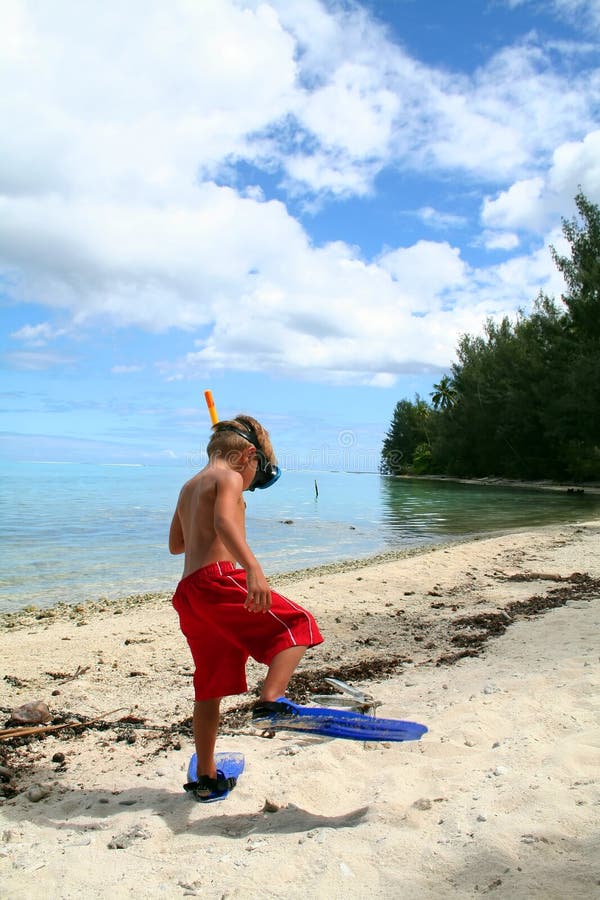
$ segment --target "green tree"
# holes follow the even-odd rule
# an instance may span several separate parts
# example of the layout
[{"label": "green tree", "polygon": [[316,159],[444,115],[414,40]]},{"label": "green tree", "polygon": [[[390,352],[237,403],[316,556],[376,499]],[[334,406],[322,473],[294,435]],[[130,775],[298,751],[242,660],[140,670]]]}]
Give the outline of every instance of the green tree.
[{"label": "green tree", "polygon": [[571,257],[559,255],[555,248],[551,248],[554,260],[565,279],[568,291],[561,298],[568,311],[565,321],[562,355],[563,365],[559,407],[558,412],[566,472],[574,478],[600,479],[600,208],[588,201],[580,191],[575,198],[580,220],[563,221],[563,233],[570,245]]},{"label": "green tree", "polygon": [[430,394],[434,409],[445,412],[451,409],[455,404],[457,394],[452,379],[447,375],[443,375],[439,383],[433,385],[434,391]]},{"label": "green tree", "polygon": [[556,265],[562,273],[569,291],[561,298],[569,312],[572,332],[587,343],[600,338],[600,207],[590,202],[580,191],[574,198],[581,220],[563,220],[563,233],[570,245],[571,257],[559,255],[553,246],[551,252]]},{"label": "green tree", "polygon": [[421,445],[430,445],[429,428],[429,414],[430,410],[426,402],[417,395],[414,402],[403,400],[396,404],[391,424],[383,443],[381,459],[381,471],[387,474],[402,474],[411,470],[416,449]]},{"label": "green tree", "polygon": [[405,401],[397,405],[382,457],[391,471],[430,471],[458,475],[600,480],[600,208],[587,200],[581,192],[575,197],[579,218],[563,222],[563,232],[570,247],[570,255],[561,255],[551,247],[552,257],[565,279],[567,290],[560,303],[540,294],[528,316],[521,312],[514,321],[504,318],[501,322],[487,321],[480,336],[463,335],[457,346],[457,360],[449,375],[442,376],[431,395],[433,409],[417,397],[415,403]]}]

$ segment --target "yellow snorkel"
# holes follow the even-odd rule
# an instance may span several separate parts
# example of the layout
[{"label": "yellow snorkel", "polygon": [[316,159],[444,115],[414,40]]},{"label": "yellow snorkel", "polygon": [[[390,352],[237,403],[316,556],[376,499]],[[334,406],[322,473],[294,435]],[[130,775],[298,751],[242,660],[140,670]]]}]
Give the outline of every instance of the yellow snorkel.
[{"label": "yellow snorkel", "polygon": [[215,405],[213,396],[211,390],[205,390],[204,393],[205,400],[207,405],[212,424],[212,425],[216,425],[219,420],[218,414]]},{"label": "yellow snorkel", "polygon": [[[277,465],[270,462],[265,455],[257,436],[251,427],[247,432],[240,430],[232,425],[224,425],[223,428],[238,434],[250,443],[256,448],[258,456],[258,462],[256,475],[252,483],[248,489],[253,492],[255,488],[265,489],[275,483],[279,478],[281,474],[281,470]],[[204,395],[211,420],[213,426],[217,425],[219,421],[218,415],[211,390],[205,390]]]}]

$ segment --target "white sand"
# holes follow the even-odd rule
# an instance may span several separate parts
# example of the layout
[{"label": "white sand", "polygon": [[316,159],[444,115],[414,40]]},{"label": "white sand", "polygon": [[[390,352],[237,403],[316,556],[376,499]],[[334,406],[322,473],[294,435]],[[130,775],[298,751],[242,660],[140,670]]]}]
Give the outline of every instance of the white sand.
[{"label": "white sand", "polygon": [[[308,654],[301,671],[394,655],[413,658],[392,676],[358,684],[383,703],[377,715],[418,720],[431,731],[418,743],[377,745],[280,733],[270,740],[255,735],[249,726],[220,739],[219,749],[243,750],[248,766],[237,787],[223,803],[197,804],[181,791],[191,747],[189,736],[165,736],[164,724],[179,723],[191,712],[191,668],[187,650],[168,600],[147,603],[37,619],[31,614],[0,634],[5,710],[30,700],[46,700],[53,713],[68,711],[92,717],[122,707],[109,721],[130,713],[146,721],[134,731],[136,742],[117,741],[124,729],[85,730],[78,736],[51,736],[12,750],[5,764],[14,769],[18,793],[0,809],[0,897],[12,900],[87,898],[303,898],[416,898],[471,897],[488,892],[498,898],[600,898],[600,645],[598,593],[528,619],[518,618],[502,635],[489,639],[479,656],[436,667],[438,657],[457,650],[447,643],[457,617],[501,610],[512,602],[570,586],[546,579],[518,582],[503,577],[517,572],[567,576],[576,570],[599,578],[598,522],[579,526],[559,526],[464,543],[366,567],[312,575],[282,585],[282,590],[312,608],[325,634],[327,643]],[[35,783],[49,793],[37,803],[29,799]],[[62,685],[58,673],[75,673],[78,666],[87,671]],[[66,755],[64,772],[51,759],[57,751]],[[280,809],[263,813],[266,798]],[[357,643],[371,626],[370,643]],[[112,849],[115,838],[128,847]]]}]

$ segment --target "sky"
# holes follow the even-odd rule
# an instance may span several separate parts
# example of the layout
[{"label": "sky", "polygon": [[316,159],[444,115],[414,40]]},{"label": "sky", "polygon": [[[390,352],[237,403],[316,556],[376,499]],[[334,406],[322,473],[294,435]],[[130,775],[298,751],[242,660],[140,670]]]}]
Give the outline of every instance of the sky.
[{"label": "sky", "polygon": [[566,251],[560,222],[574,217],[577,190],[600,204],[600,0],[160,0],[106,0],[100,5],[71,0],[0,0],[0,357],[1,459],[201,465],[210,425],[202,392],[211,388],[221,419],[245,410],[265,423],[285,468],[377,469],[382,442],[398,401],[428,396],[453,363],[460,335],[481,333],[485,321],[529,311],[540,291],[559,300],[564,287],[548,248]]}]

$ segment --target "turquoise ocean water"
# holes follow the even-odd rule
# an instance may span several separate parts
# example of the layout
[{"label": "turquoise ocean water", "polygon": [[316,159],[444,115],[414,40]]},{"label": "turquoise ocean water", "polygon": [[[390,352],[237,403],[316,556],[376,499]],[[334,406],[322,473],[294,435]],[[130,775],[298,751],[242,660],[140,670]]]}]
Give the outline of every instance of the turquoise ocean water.
[{"label": "turquoise ocean water", "polygon": [[[57,463],[4,463],[0,468],[1,548],[0,611],[14,611],[31,603],[43,608],[59,601],[74,603],[106,597],[115,598],[137,593],[174,590],[181,571],[182,559],[170,556],[167,547],[168,529],[180,486],[194,471],[183,467],[153,467]],[[600,497],[595,496],[388,478],[373,474],[332,472],[286,471],[272,489],[246,494],[248,539],[267,574],[455,539],[462,536],[560,521],[580,521],[600,515]],[[315,497],[315,479],[320,493]]]}]

